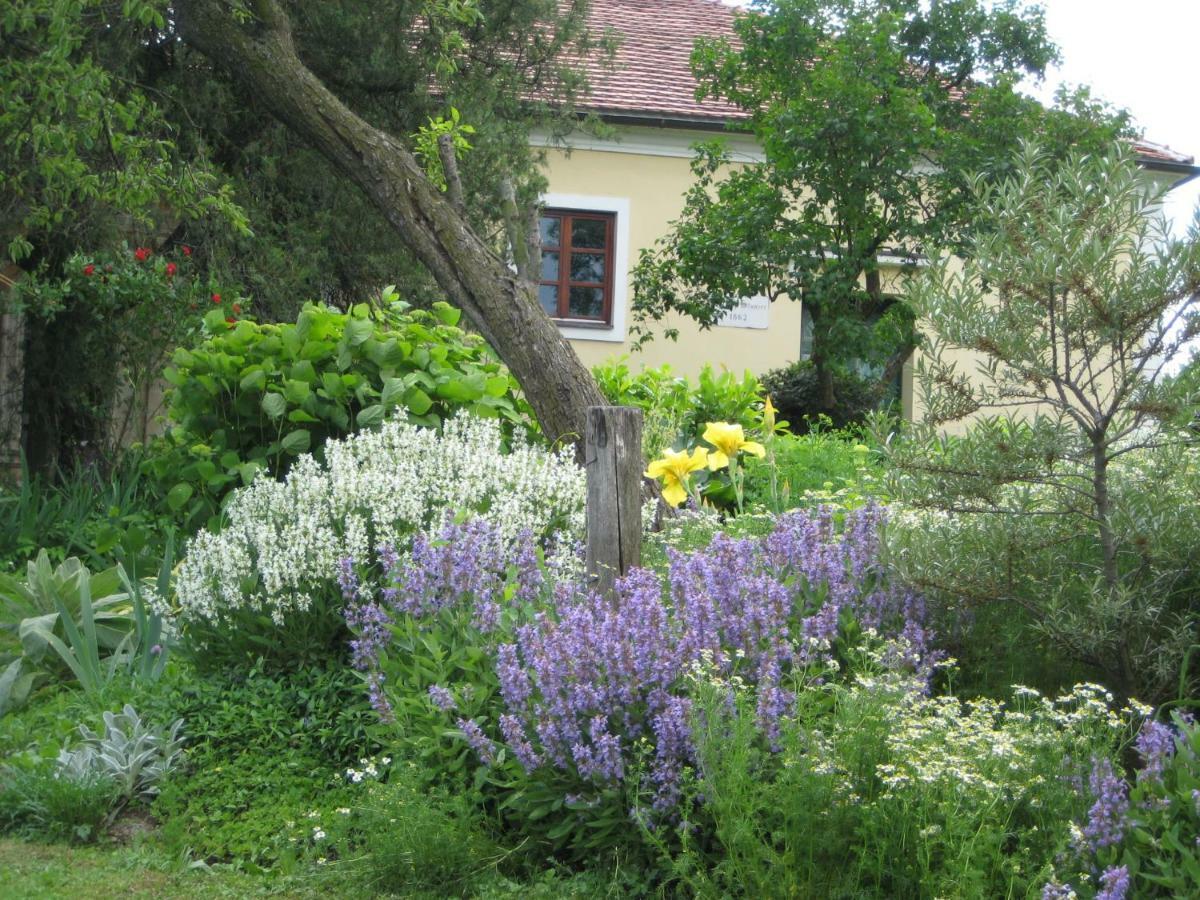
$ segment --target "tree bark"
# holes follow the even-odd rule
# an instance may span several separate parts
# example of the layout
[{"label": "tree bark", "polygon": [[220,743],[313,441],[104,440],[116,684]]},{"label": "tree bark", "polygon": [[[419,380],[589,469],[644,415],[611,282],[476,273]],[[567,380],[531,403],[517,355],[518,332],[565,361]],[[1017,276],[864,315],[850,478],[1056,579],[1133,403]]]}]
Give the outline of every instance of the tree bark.
[{"label": "tree bark", "polygon": [[345,105],[302,63],[295,49],[287,16],[274,0],[252,0],[253,21],[238,23],[224,0],[181,0],[175,5],[181,37],[238,80],[279,120],[306,140],[364,192],[396,230],[402,242],[429,271],[450,302],[462,310],[468,322],[484,336],[519,381],[548,440],[581,443],[587,407],[606,403],[595,381],[537,301],[535,284],[517,275],[486,242],[473,232],[464,215],[434,186],[414,157],[397,138],[368,124]]}]

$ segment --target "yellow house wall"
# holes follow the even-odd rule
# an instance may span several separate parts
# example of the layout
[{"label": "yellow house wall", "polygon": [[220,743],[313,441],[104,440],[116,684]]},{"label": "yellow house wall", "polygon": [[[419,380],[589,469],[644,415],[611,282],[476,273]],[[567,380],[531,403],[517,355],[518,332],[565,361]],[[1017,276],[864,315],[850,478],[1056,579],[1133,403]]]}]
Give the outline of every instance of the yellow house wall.
[{"label": "yellow house wall", "polygon": [[[546,170],[550,195],[575,195],[628,200],[629,250],[627,270],[613,275],[624,280],[626,316],[621,341],[570,337],[571,343],[585,364],[592,366],[616,356],[629,354],[632,367],[668,364],[680,374],[694,376],[706,363],[740,373],[745,368],[758,375],[798,359],[801,329],[801,304],[785,300],[771,304],[768,315],[769,327],[763,330],[717,326],[704,331],[688,319],[674,316],[655,328],[658,336],[640,352],[633,353],[627,334],[630,322],[628,308],[632,298],[631,270],[641,249],[650,247],[669,231],[669,223],[682,212],[684,196],[692,182],[687,146],[694,140],[712,136],[698,133],[676,139],[682,155],[675,156],[577,149],[569,153],[556,149],[548,149]],[[679,339],[673,342],[660,336],[662,327],[678,327]],[[647,134],[664,133],[666,129],[644,130]]]},{"label": "yellow house wall", "polygon": [[[624,127],[611,142],[586,138],[570,141],[574,149],[547,148],[545,170],[549,184],[547,199],[566,196],[621,204],[628,227],[626,264],[613,273],[623,285],[623,314],[615,314],[616,328],[601,333],[577,329],[563,331],[585,364],[591,366],[628,354],[631,367],[669,365],[680,375],[695,376],[705,364],[740,372],[747,369],[758,375],[795,361],[800,353],[801,303],[782,299],[770,305],[766,330],[718,326],[704,330],[688,319],[674,315],[655,327],[658,338],[634,353],[628,335],[633,288],[631,271],[642,249],[651,247],[670,231],[670,223],[681,214],[685,194],[692,182],[690,144],[714,137],[712,133],[645,127]],[[919,349],[905,366],[902,382],[902,411],[905,418],[921,420],[926,408],[914,384],[913,373],[922,356]],[[956,362],[960,373],[975,374],[983,356],[971,350],[948,350],[946,358]],[[731,137],[734,160],[757,159],[757,148],[746,138]],[[884,268],[884,291],[900,294],[906,274],[896,268]],[[660,335],[666,327],[678,328],[678,340],[670,341]],[[965,429],[969,419],[943,426],[952,433]],[[1175,179],[1155,173],[1149,180],[1161,185]]]}]

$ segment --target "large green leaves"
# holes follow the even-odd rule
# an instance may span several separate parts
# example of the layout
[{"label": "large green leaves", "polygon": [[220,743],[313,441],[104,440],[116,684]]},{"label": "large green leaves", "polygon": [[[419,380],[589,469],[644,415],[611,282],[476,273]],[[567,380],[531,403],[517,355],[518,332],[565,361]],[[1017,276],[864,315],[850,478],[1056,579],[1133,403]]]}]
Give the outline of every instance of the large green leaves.
[{"label": "large green leaves", "polygon": [[206,320],[211,335],[199,345],[175,351],[169,373],[169,416],[175,427],[155,445],[147,466],[163,485],[168,507],[189,527],[216,522],[222,499],[230,489],[247,482],[257,467],[279,476],[305,451],[319,455],[326,440],[397,417],[433,427],[460,409],[499,418],[520,428],[534,427],[516,383],[481,340],[457,328],[459,312],[441,301],[429,312],[410,309],[385,291],[386,308],[358,303],[348,313],[315,304],[305,306],[294,324],[260,324],[244,320],[231,327],[216,309]]}]

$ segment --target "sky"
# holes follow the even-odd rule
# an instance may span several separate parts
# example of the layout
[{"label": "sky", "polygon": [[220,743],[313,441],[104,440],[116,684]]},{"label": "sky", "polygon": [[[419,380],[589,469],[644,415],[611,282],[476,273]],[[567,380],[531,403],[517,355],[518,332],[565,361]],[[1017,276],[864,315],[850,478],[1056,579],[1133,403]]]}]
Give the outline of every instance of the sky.
[{"label": "sky", "polygon": [[[1200,0],[1042,0],[1051,39],[1061,48],[1062,64],[1048,72],[1045,85],[1031,90],[1037,96],[1049,99],[1059,82],[1090,85],[1095,96],[1129,110],[1146,138],[1200,160],[1200,71],[1197,58],[1200,53]],[[1200,197],[1200,177],[1168,194],[1166,210],[1176,236],[1183,237]]]}]

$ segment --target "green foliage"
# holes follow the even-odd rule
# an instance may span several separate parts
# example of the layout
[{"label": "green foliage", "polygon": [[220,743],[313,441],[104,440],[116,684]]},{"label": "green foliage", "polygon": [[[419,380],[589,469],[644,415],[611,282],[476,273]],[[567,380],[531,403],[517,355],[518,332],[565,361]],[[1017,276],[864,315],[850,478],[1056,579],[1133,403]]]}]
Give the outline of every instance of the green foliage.
[{"label": "green foliage", "polygon": [[370,732],[377,718],[366,703],[358,678],[346,669],[302,669],[274,678],[258,667],[229,680],[184,670],[141,703],[147,716],[164,722],[178,716],[185,719],[188,742],[184,765],[164,781],[153,811],[164,820],[164,842],[180,852],[188,848],[203,860],[233,862],[245,869],[275,863],[294,855],[283,836],[289,821],[302,821],[309,811],[350,805],[342,770],[376,748]]},{"label": "green foliage", "polygon": [[148,799],[159,792],[158,784],[179,761],[183,740],[179,733],[184,721],[179,718],[166,730],[145,725],[131,705],[126,704],[120,713],[106,711],[103,715],[103,733],[94,732],[84,724],[78,727],[84,742],[73,748],[63,748],[57,759],[59,777],[83,783],[99,778],[110,779],[117,787],[116,799],[121,804]]},{"label": "green foliage", "polygon": [[781,418],[788,422],[793,433],[800,434],[807,433],[822,416],[836,429],[862,424],[870,412],[880,407],[881,399],[877,384],[872,380],[850,372],[838,372],[833,375],[835,402],[831,408],[825,408],[822,403],[816,368],[810,360],[802,360],[785,367],[769,371],[761,379],[763,392],[771,398]]},{"label": "green foliage", "polygon": [[140,457],[131,454],[120,457],[106,472],[101,466],[83,465],[50,474],[37,473],[23,464],[16,485],[0,485],[0,572],[15,570],[38,553],[46,552],[53,564],[75,555],[94,568],[107,568],[117,561],[144,567],[161,555],[161,548],[172,530],[157,509],[158,502],[152,485],[140,471]]},{"label": "green foliage", "polygon": [[[1022,152],[1014,175],[996,186],[973,185],[986,229],[973,239],[961,271],[943,259],[911,286],[910,302],[932,330],[930,353],[917,368],[928,421],[911,426],[905,439],[888,441],[888,491],[917,512],[896,518],[891,540],[893,561],[902,576],[931,595],[945,613],[988,604],[1019,610],[1058,657],[1095,669],[1120,693],[1154,701],[1171,699],[1185,652],[1200,639],[1194,560],[1200,541],[1200,511],[1193,501],[1200,472],[1191,434],[1170,425],[1196,408],[1197,396],[1187,379],[1161,380],[1162,369],[1200,325],[1200,231],[1181,242],[1168,238],[1157,207],[1161,192],[1150,190],[1126,148],[1112,147],[1107,155],[1054,158],[1031,145]],[[974,416],[961,438],[939,433],[938,424]],[[965,351],[976,354],[972,373],[962,372],[954,359]],[[1184,688],[1192,695],[1200,675],[1192,672]]]},{"label": "green foliage", "polygon": [[1130,783],[1128,795],[1129,813],[1124,819],[1120,840],[1090,853],[1086,847],[1079,847],[1057,867],[1057,881],[1066,883],[1075,889],[1077,896],[1090,899],[1101,896],[1092,873],[1120,866],[1128,873],[1129,897],[1170,898],[1193,896],[1200,892],[1200,857],[1196,841],[1200,830],[1200,729],[1193,718],[1182,716],[1177,712],[1170,717],[1171,734],[1166,747],[1157,748],[1163,755],[1157,772],[1142,759],[1144,767]]},{"label": "green foliage", "polygon": [[612,404],[638,407],[644,412],[643,449],[646,459],[653,459],[667,449],[691,441],[710,422],[741,423],[746,430],[755,427],[758,421],[756,405],[761,402],[761,385],[748,370],[740,378],[724,369],[718,373],[708,363],[702,368],[696,381],[674,375],[669,365],[643,369],[635,375],[624,358],[615,358],[593,368],[593,374],[606,398]]},{"label": "green foliage", "polygon": [[64,236],[94,226],[96,217],[123,215],[147,225],[166,208],[190,218],[216,214],[244,229],[245,223],[227,188],[209,168],[195,159],[180,163],[166,119],[132,73],[121,44],[158,48],[173,40],[164,17],[165,3],[128,0],[118,9],[102,0],[12,0],[0,14],[0,190],[4,228],[0,236],[14,260],[29,256],[48,232]]},{"label": "green foliage", "polygon": [[27,342],[25,357],[26,439],[31,457],[44,465],[60,460],[113,458],[121,447],[143,437],[154,410],[154,391],[171,347],[199,331],[210,293],[220,288],[197,277],[189,248],[174,248],[161,256],[147,247],[123,248],[116,252],[74,253],[59,267],[46,262],[9,291],[13,308],[24,311]]},{"label": "green foliage", "polygon": [[[73,557],[53,569],[44,550],[35,561],[28,563],[25,580],[0,574],[0,631],[5,632],[12,650],[0,644],[5,669],[0,674],[0,712],[23,703],[36,683],[45,679],[75,681],[93,699],[104,696],[120,671],[147,682],[161,676],[167,655],[161,617],[149,607],[144,595],[148,588],[129,576],[121,565],[95,574]],[[159,589],[168,589],[172,559],[169,551],[156,581]]]},{"label": "green foliage", "polygon": [[1085,813],[1089,801],[1074,790],[1068,776],[1084,772],[1093,753],[1112,757],[1123,733],[1108,722],[1105,702],[1087,689],[1051,701],[1018,689],[1012,704],[921,696],[921,686],[906,676],[878,671],[878,653],[867,659],[853,651],[854,683],[812,671],[798,684],[794,710],[774,751],[764,747],[756,725],[756,698],[750,689],[709,676],[697,676],[694,722],[698,759],[692,793],[698,802],[673,835],[647,834],[667,857],[671,873],[694,896],[837,897],[1032,896],[1049,878],[1054,861],[1070,842],[1066,824]]},{"label": "green foliage", "polygon": [[[468,792],[428,786],[424,772],[411,762],[393,766],[386,782],[363,783],[351,806],[343,812],[299,823],[297,839],[312,843],[311,853],[326,858],[338,855],[344,860],[334,867],[340,878],[352,878],[370,892],[409,897],[473,896],[475,886],[506,854],[488,834],[477,797]],[[312,841],[314,826],[326,833],[320,841]]]},{"label": "green foliage", "polygon": [[721,141],[700,145],[693,165],[694,181],[672,233],[641,256],[635,275],[635,327],[648,339],[650,323],[677,311],[709,328],[742,298],[756,295],[800,301],[811,318],[812,357],[821,387],[818,411],[831,410],[837,397],[830,379],[837,367],[856,360],[897,364],[913,346],[913,319],[902,306],[885,300],[880,254],[913,260],[937,239],[956,238],[973,224],[966,203],[966,173],[998,169],[1021,134],[1038,133],[1045,116],[1038,103],[1015,94],[1014,85],[1022,76],[1039,75],[1055,57],[1040,8],[977,0],[932,6],[913,0],[788,0],[762,4],[734,21],[738,39],[700,40],[692,59],[702,95],[729,102],[749,115],[749,129],[763,146],[765,161],[737,166]]},{"label": "green foliage", "polygon": [[877,453],[863,443],[861,435],[848,431],[826,430],[816,426],[803,436],[777,435],[768,447],[769,456],[762,460],[746,458],[746,504],[752,507],[757,503],[772,509],[770,484],[773,477],[784,507],[831,502],[854,506],[852,495],[880,497],[882,469]]},{"label": "green foliage", "polygon": [[430,117],[427,124],[420,128],[414,140],[414,151],[420,157],[431,181],[442,191],[447,190],[447,183],[439,148],[439,140],[443,137],[449,138],[456,158],[472,148],[467,136],[475,134],[475,129],[470,125],[461,121],[461,113],[451,106],[449,119],[440,116],[436,118]]},{"label": "green foliage", "polygon": [[[72,558],[53,569],[44,550],[35,561],[28,562],[25,580],[0,574],[0,625],[6,646],[0,645],[6,669],[0,679],[0,711],[23,704],[37,682],[57,676],[77,679],[89,693],[100,693],[112,677],[119,659],[118,651],[128,639],[131,624],[123,610],[128,596],[121,592],[121,576],[116,568],[93,574],[78,559]],[[102,651],[111,661],[106,670],[99,665]]]},{"label": "green foliage", "polygon": [[[537,164],[543,152],[527,137],[533,126],[560,137],[581,124],[574,103],[583,91],[587,73],[576,62],[574,48],[598,58],[604,35],[586,33],[583,0],[562,4],[549,0],[507,0],[501,3],[359,0],[337,4],[305,0],[287,6],[295,39],[306,62],[355,112],[418,151],[430,122],[453,121],[453,109],[476,130],[458,164],[469,216],[481,235],[493,235],[501,224],[502,181],[511,180],[522,206],[534,205],[546,184]],[[293,321],[304,298],[316,298],[346,308],[382,284],[404,283],[406,297],[424,306],[443,295],[395,237],[393,225],[318,152],[298,142],[285,126],[263,113],[256,97],[185,44],[176,42],[168,53],[132,46],[154,88],[172,100],[163,109],[179,132],[179,143],[218,159],[253,227],[253,234],[239,233],[220,224],[188,223],[185,237],[197,246],[206,266],[245,286],[266,321]],[[436,151],[428,160],[440,172]]]},{"label": "green foliage", "polygon": [[54,841],[87,842],[100,837],[118,798],[119,790],[115,781],[98,773],[86,774],[78,778],[61,777],[57,768],[48,761],[26,762],[6,765],[0,769],[0,832],[39,837]]},{"label": "green foliage", "polygon": [[151,447],[145,469],[159,482],[171,513],[192,528],[213,524],[225,496],[235,487],[249,483],[260,470],[279,478],[299,455],[310,452],[320,458],[324,441],[403,415],[412,423],[434,426],[461,408],[482,416],[502,418],[512,428],[529,428],[528,408],[517,392],[517,385],[480,339],[455,327],[461,313],[440,302],[431,311],[411,310],[387,289],[378,308],[359,303],[348,314],[310,303],[292,325],[259,324],[248,320],[230,322],[217,310],[205,316],[209,337],[195,347],[177,349],[165,377],[173,386],[168,395],[170,431]]}]

